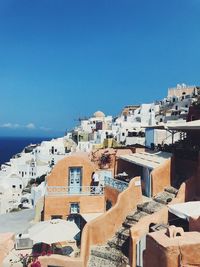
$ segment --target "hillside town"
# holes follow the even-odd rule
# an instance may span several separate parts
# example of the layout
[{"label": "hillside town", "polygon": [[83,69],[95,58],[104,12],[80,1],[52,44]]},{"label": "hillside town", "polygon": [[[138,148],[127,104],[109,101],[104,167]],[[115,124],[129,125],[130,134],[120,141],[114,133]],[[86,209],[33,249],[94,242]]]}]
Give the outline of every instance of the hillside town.
[{"label": "hillside town", "polygon": [[97,111],[89,118],[81,118],[79,124],[62,137],[27,146],[23,151],[13,156],[9,161],[1,165],[0,180],[0,266],[5,267],[35,266],[54,267],[171,267],[200,266],[200,111],[200,87],[193,85],[179,84],[173,88],[169,88],[165,98],[150,104],[131,104],[124,107],[118,116],[105,115],[102,111]]}]

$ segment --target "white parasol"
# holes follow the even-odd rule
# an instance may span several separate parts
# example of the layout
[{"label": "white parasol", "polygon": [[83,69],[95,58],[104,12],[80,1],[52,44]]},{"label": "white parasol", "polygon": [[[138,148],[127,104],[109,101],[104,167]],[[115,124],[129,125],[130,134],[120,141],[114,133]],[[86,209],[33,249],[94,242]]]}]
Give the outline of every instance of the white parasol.
[{"label": "white parasol", "polygon": [[60,219],[54,219],[52,220],[40,222],[35,225],[28,230],[30,238],[31,239],[37,243],[42,242],[47,244],[51,244],[59,242],[73,240],[75,235],[80,231],[80,230],[74,222],[62,220]]}]

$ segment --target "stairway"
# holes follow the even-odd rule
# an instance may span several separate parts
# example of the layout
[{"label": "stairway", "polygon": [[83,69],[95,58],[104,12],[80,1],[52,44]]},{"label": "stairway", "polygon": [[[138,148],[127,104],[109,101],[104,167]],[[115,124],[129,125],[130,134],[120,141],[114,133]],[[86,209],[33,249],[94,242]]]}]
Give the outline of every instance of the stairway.
[{"label": "stairway", "polygon": [[129,261],[129,249],[130,233],[130,229],[134,224],[138,223],[140,219],[151,214],[158,211],[170,202],[177,194],[178,190],[170,186],[168,187],[162,192],[156,195],[151,201],[140,204],[137,205],[137,209],[128,214],[122,225],[111,239],[107,241],[106,245],[97,245],[91,247],[90,256],[88,264],[88,267],[128,267]]}]

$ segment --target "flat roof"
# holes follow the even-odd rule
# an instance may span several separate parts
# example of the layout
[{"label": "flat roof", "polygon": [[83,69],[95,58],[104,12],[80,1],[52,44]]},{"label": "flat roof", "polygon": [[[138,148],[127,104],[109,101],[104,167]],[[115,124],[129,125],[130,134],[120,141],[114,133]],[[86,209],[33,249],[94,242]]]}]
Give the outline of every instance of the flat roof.
[{"label": "flat roof", "polygon": [[172,154],[170,153],[164,152],[158,151],[160,152],[142,152],[134,153],[130,155],[123,155],[119,156],[120,159],[145,167],[147,167],[153,169],[157,167],[161,164],[168,159],[172,157]]},{"label": "flat roof", "polygon": [[188,122],[184,121],[178,122],[179,121],[169,122],[164,124],[164,123],[156,125],[148,126],[149,125],[141,127],[143,128],[152,129],[175,130],[180,131],[200,130],[200,120],[196,120]]},{"label": "flat roof", "polygon": [[168,205],[169,211],[174,214],[178,217],[183,219],[187,219],[189,222],[189,218],[192,217],[196,217],[196,218],[200,216],[200,201],[189,201],[191,202],[180,203]]},{"label": "flat roof", "polygon": [[200,120],[196,120],[188,122],[174,123],[169,123],[165,125],[165,128],[171,130],[188,130],[186,131],[193,130],[200,130]]}]

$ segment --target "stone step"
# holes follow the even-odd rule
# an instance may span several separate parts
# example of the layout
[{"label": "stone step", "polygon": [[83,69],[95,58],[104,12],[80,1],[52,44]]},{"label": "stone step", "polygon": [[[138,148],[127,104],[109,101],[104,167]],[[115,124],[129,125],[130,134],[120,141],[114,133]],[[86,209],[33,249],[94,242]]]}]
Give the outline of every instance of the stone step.
[{"label": "stone step", "polygon": [[166,205],[157,202],[153,200],[153,201],[148,202],[140,204],[137,205],[138,210],[142,211],[149,214],[153,214],[153,213],[158,211]]},{"label": "stone step", "polygon": [[147,213],[139,210],[138,210],[133,213],[129,214],[126,218],[127,220],[134,221],[138,222],[141,218],[148,215]]},{"label": "stone step", "polygon": [[132,227],[132,226],[138,222],[134,221],[131,221],[126,219],[122,224],[122,226],[128,229]]},{"label": "stone step", "polygon": [[93,246],[91,249],[90,253],[91,257],[93,256],[104,259],[110,261],[115,262],[128,263],[128,261],[127,257],[124,256],[121,251],[111,247],[107,245],[103,245],[105,246]]},{"label": "stone step", "polygon": [[126,227],[122,227],[116,232],[115,236],[116,234],[116,237],[121,239],[126,240],[129,238],[130,234],[130,233],[129,229],[125,228]]},{"label": "stone step", "polygon": [[168,192],[175,195],[176,196],[178,192],[178,189],[175,188],[171,186],[169,186],[165,188],[164,191]]},{"label": "stone step", "polygon": [[108,259],[100,258],[96,256],[90,256],[89,261],[87,266],[90,267],[126,267],[129,266],[125,263],[121,262],[112,261]]},{"label": "stone step", "polygon": [[157,194],[153,199],[155,201],[165,205],[172,201],[172,200],[175,196],[175,195],[166,191],[164,191],[162,192]]},{"label": "stone step", "polygon": [[118,250],[122,250],[123,246],[126,246],[126,244],[129,244],[129,240],[120,239],[115,236],[116,237],[114,237],[107,242],[107,243],[110,247]]}]

